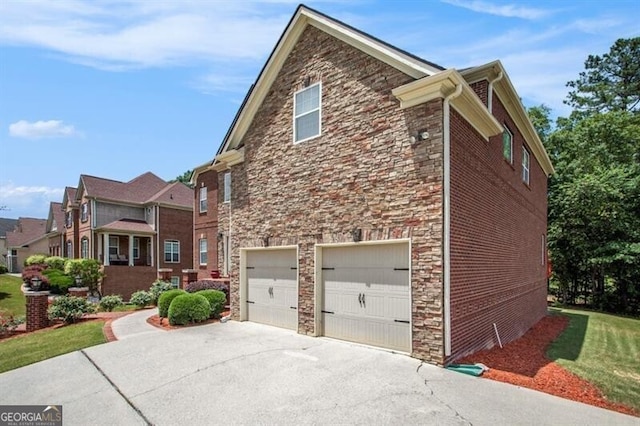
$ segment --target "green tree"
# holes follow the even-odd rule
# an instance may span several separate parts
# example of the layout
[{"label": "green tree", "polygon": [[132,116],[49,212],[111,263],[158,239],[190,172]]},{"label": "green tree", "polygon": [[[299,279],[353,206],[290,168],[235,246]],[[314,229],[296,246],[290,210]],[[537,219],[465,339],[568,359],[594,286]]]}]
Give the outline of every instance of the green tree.
[{"label": "green tree", "polygon": [[609,53],[602,55],[589,55],[585,63],[585,71],[581,72],[578,79],[567,83],[571,90],[565,103],[573,107],[578,114],[587,114],[612,111],[638,111],[640,100],[640,37],[626,39],[618,39],[610,49]]},{"label": "green tree", "polygon": [[187,170],[187,171],[173,179],[168,182],[172,183],[177,182],[181,182],[185,184],[191,188],[193,188],[193,186],[190,181],[193,171],[191,170]]}]

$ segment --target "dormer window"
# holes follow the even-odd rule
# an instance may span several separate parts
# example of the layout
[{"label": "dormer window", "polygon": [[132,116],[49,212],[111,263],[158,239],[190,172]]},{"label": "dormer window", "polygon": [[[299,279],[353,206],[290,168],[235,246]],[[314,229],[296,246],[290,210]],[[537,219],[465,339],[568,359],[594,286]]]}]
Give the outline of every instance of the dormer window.
[{"label": "dormer window", "polygon": [[317,83],[299,91],[294,94],[294,143],[298,143],[321,135],[321,83]]}]

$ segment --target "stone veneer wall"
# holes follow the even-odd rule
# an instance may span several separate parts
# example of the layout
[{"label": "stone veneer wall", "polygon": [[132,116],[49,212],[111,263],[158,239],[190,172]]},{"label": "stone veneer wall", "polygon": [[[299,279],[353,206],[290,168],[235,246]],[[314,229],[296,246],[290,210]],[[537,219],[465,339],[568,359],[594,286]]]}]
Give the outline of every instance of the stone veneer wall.
[{"label": "stone veneer wall", "polygon": [[[268,246],[299,245],[299,328],[301,333],[315,334],[314,323],[314,248],[317,243],[351,242],[353,228],[363,229],[363,240],[411,239],[413,356],[435,363],[443,364],[442,272],[442,100],[402,110],[390,90],[414,79],[311,26],[304,31],[269,91],[244,138],[245,162],[232,168],[232,195],[230,204],[222,203],[222,190],[219,195],[219,230],[227,234],[230,214],[232,219],[231,309],[233,318],[239,319],[239,248],[264,246],[268,239]],[[322,136],[297,144],[293,143],[293,97],[307,79],[312,83],[322,82]],[[431,134],[427,140],[412,142],[410,137],[425,129]],[[223,173],[219,173],[218,187],[223,188]]]}]

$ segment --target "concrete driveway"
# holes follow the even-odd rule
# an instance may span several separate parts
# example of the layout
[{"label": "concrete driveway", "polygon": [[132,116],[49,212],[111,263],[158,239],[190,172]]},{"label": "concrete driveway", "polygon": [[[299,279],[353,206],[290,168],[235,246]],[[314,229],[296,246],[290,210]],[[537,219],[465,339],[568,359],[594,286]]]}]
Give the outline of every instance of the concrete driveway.
[{"label": "concrete driveway", "polygon": [[63,404],[64,425],[122,425],[145,424],[169,425],[252,424],[397,424],[552,425],[640,425],[640,419],[566,400],[523,388],[464,375],[425,364],[406,356],[328,339],[302,336],[289,331],[257,324],[232,322],[168,331],[146,328],[143,312],[117,320],[114,329],[121,340],[58,357],[0,375],[0,404]]}]

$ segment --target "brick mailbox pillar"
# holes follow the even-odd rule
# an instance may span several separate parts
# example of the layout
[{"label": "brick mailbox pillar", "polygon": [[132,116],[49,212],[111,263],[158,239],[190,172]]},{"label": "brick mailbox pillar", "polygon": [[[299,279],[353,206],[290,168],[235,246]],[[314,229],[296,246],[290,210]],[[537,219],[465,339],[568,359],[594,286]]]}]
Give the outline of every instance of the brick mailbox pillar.
[{"label": "brick mailbox pillar", "polygon": [[193,269],[184,269],[186,270],[182,270],[182,284],[181,288],[186,288],[186,285],[190,282],[197,281],[198,279],[198,271]]},{"label": "brick mailbox pillar", "polygon": [[49,291],[25,291],[23,287],[23,292],[26,298],[26,331],[29,332],[45,328],[49,326],[49,320],[47,315]]},{"label": "brick mailbox pillar", "polygon": [[159,268],[158,271],[158,280],[169,282],[171,282],[171,277],[173,270],[170,268]]}]

